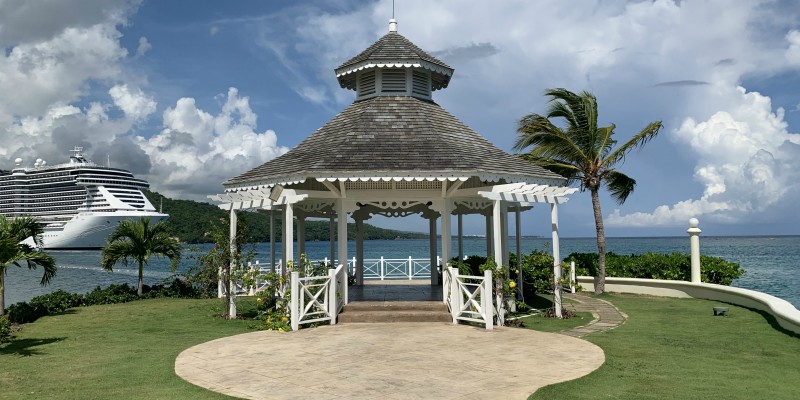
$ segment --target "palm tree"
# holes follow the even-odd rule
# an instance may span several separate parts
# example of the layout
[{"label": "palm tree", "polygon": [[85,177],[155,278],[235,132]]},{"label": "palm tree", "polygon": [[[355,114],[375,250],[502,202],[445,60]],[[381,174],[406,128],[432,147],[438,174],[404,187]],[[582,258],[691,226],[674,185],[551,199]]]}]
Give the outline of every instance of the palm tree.
[{"label": "palm tree", "polygon": [[[598,127],[597,101],[594,95],[586,91],[576,94],[562,88],[545,90],[545,95],[550,97],[548,113],[544,116],[536,114],[527,115],[519,121],[518,132],[515,149],[520,150],[533,146],[529,153],[521,155],[527,160],[567,178],[568,184],[579,183],[582,191],[590,190],[595,220],[599,260],[595,283],[595,292],[599,294],[604,292],[606,268],[605,261],[605,240],[603,222],[598,192],[603,185],[609,190],[612,198],[621,206],[633,191],[636,184],[634,179],[616,170],[617,165],[623,163],[628,152],[635,148],[640,148],[657,135],[662,126],[661,121],[652,122],[621,146],[615,148],[617,141],[613,138],[615,125]],[[563,128],[554,124],[552,120],[563,120]]]},{"label": "palm tree", "polygon": [[181,248],[178,242],[168,234],[166,223],[160,222],[150,226],[150,217],[142,217],[137,220],[124,220],[120,222],[116,229],[107,239],[108,243],[102,251],[101,266],[105,269],[110,271],[116,263],[121,261],[126,267],[130,261],[136,261],[138,265],[138,295],[143,296],[143,269],[152,255],[166,257],[170,260],[172,269],[175,270],[181,256]]},{"label": "palm tree", "polygon": [[41,248],[42,242],[41,236],[44,231],[34,218],[30,217],[7,218],[0,214],[0,315],[4,315],[5,298],[5,277],[8,266],[13,265],[20,267],[24,264],[30,269],[34,269],[38,266],[42,266],[44,271],[41,281],[42,286],[48,284],[56,274],[57,270],[55,259],[29,245],[21,242],[26,239],[32,237],[35,244]]}]

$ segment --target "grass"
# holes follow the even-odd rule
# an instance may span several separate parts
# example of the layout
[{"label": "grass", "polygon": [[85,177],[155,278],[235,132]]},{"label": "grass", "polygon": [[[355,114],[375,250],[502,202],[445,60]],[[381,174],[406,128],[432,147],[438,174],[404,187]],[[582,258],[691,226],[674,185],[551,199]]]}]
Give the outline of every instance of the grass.
[{"label": "grass", "polygon": [[217,317],[221,312],[221,302],[215,299],[203,300],[156,299],[138,301],[122,304],[76,308],[61,315],[46,317],[24,327],[11,343],[0,345],[0,399],[40,399],[47,398],[70,399],[106,398],[197,399],[218,399],[227,397],[189,384],[174,374],[174,362],[180,352],[194,345],[218,338],[248,331],[248,320],[227,321]]},{"label": "grass", "polygon": [[695,299],[678,299],[605,295],[603,299],[610,301],[629,316],[628,322],[615,329],[590,335],[584,338],[601,347],[605,351],[606,361],[602,367],[583,378],[539,389],[530,399],[739,399],[797,399],[800,390],[800,336],[779,329],[772,316],[730,304],[730,317],[712,317],[712,306],[721,303]]},{"label": "grass", "polygon": [[566,319],[549,318],[542,315],[536,315],[519,318],[519,320],[523,322],[525,328],[539,331],[550,332],[559,332],[581,326],[586,325],[592,321],[593,317],[591,312],[577,312],[573,317]]},{"label": "grass", "polygon": [[[772,318],[761,313],[730,305],[730,317],[713,317],[711,307],[719,303],[702,300],[603,295],[630,317],[625,324],[615,329],[585,337],[605,350],[606,362],[600,369],[580,379],[543,388],[532,395],[531,399],[710,399],[796,399],[800,389],[800,338],[776,328]],[[99,398],[218,399],[226,397],[187,383],[174,374],[174,360],[182,350],[205,341],[249,331],[247,321],[225,321],[217,317],[221,312],[219,300],[154,299],[123,304],[78,308],[57,316],[46,317],[26,326],[11,343],[0,345],[0,399],[76,399]],[[252,300],[243,299],[241,308],[251,308]]]}]

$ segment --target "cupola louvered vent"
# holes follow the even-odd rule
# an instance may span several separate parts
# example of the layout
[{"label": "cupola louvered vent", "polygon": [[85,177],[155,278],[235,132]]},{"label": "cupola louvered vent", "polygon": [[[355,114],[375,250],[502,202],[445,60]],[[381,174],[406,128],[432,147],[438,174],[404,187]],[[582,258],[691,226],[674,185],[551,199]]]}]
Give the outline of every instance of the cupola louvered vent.
[{"label": "cupola louvered vent", "polygon": [[372,95],[376,93],[376,74],[374,70],[368,72],[364,72],[359,75],[358,82],[358,96],[365,96]]},{"label": "cupola louvered vent", "polygon": [[429,97],[431,93],[430,92],[430,88],[429,75],[424,72],[415,70],[412,76],[412,94],[422,96]]},{"label": "cupola louvered vent", "polygon": [[381,91],[385,93],[395,93],[402,94],[406,93],[406,71],[403,69],[383,69],[381,78],[382,82],[381,87]]}]

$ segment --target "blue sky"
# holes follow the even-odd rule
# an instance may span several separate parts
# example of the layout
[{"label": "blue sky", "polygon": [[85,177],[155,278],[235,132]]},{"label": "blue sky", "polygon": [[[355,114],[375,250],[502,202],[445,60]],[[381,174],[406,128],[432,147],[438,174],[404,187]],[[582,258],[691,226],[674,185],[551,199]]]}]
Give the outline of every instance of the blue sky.
[{"label": "blue sky", "polygon": [[[545,112],[544,89],[554,87],[592,91],[599,99],[601,124],[615,123],[621,142],[655,119],[664,121],[664,130],[643,150],[632,154],[621,169],[639,181],[635,192],[622,207],[605,195],[601,198],[608,236],[684,235],[689,217],[699,217],[705,235],[798,234],[800,187],[800,9],[793,1],[491,1],[443,1],[397,0],[396,11],[400,33],[456,69],[449,88],[434,93],[434,100],[501,148],[511,150],[517,119],[530,112]],[[1,0],[0,5],[0,93],[0,168],[10,168],[14,158],[60,162],[70,147],[82,144],[93,159],[127,169],[150,181],[153,189],[174,197],[199,200],[222,190],[221,182],[287,151],[351,103],[355,93],[339,88],[332,70],[386,33],[392,1],[195,1],[65,0],[61,1]],[[561,210],[561,230],[566,236],[593,236],[594,226],[588,193],[578,193]],[[523,215],[523,234],[548,235],[549,215],[538,209]],[[426,230],[426,222],[413,218],[402,220],[371,220],[381,225],[416,230]],[[484,222],[469,219],[466,232],[480,234]]]}]

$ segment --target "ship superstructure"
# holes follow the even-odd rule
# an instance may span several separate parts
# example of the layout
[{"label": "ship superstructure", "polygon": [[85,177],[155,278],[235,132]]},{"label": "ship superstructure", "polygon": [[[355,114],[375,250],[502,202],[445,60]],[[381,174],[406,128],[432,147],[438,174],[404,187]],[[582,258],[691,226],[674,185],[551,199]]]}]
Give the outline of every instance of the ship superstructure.
[{"label": "ship superstructure", "polygon": [[96,164],[88,160],[83,154],[83,147],[74,147],[68,162],[52,166],[38,158],[32,167],[22,167],[22,159],[16,159],[14,170],[0,174],[0,214],[10,217],[33,216],[44,226],[43,247],[49,249],[73,249],[100,248],[105,245],[105,240],[121,220],[147,216],[154,222],[165,219],[169,216],[158,212],[141,191],[150,187],[145,180],[135,178],[129,171]]}]

